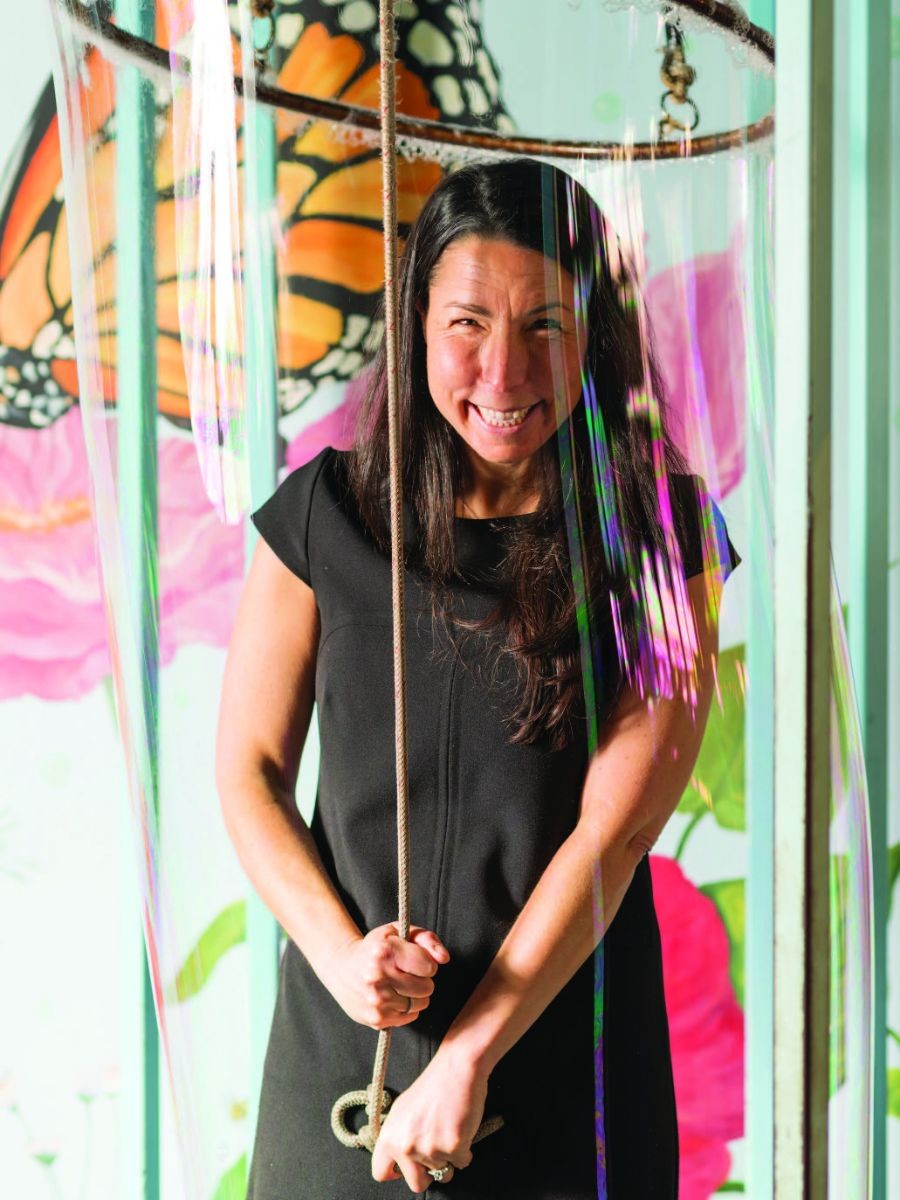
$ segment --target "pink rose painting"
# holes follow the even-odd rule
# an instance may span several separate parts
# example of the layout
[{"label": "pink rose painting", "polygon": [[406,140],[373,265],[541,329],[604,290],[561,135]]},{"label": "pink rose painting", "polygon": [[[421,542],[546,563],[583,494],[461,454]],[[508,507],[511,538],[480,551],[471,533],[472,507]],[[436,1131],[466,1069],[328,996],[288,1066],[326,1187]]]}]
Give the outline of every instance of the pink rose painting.
[{"label": "pink rose painting", "polygon": [[[100,585],[95,535],[91,519],[88,466],[79,408],[72,409],[52,425],[39,431],[6,426],[0,429],[0,700],[30,694],[46,700],[74,700],[97,686],[111,671]],[[159,445],[159,503],[160,661],[168,664],[181,644],[226,645],[235,616],[243,570],[243,534],[241,528],[221,524],[205,497],[191,441],[167,437]]]},{"label": "pink rose painting", "polygon": [[51,426],[38,432],[6,426],[0,430],[0,699],[29,694],[48,700],[72,700],[93,689],[111,670],[97,570],[95,543],[88,497],[88,477],[79,410],[75,408]]},{"label": "pink rose painting", "polygon": [[651,276],[643,291],[668,399],[674,438],[694,470],[703,476],[715,501],[724,498],[743,477],[745,465],[745,341],[743,239],[740,229],[725,252],[700,256]]},{"label": "pink rose painting", "polygon": [[[99,576],[96,537],[92,522],[88,464],[79,408],[75,407],[53,424],[39,431],[8,426],[0,427],[0,700],[29,694],[47,700],[72,700],[88,693],[108,676],[111,669]],[[204,492],[193,444],[185,438],[169,437],[159,443],[159,500],[160,662],[167,665],[180,645],[199,643],[226,647],[237,608],[244,566],[243,529],[220,523]],[[341,406],[302,431],[289,445],[285,464],[290,471],[315,456],[325,446],[349,447],[359,390],[351,385]]]},{"label": "pink rose painting", "polygon": [[670,1034],[679,1129],[680,1161],[680,1200],[707,1200],[728,1178],[732,1161],[726,1143],[744,1136],[744,1018],[729,977],[729,940],[715,904],[689,881],[676,861],[655,855],[650,860],[655,904],[661,933],[665,991]]},{"label": "pink rose painting", "polygon": [[289,442],[286,453],[286,467],[291,471],[311,460],[325,447],[332,447],[339,450],[351,449],[353,442],[356,416],[370,376],[370,371],[364,371],[360,376],[348,383],[341,404],[318,420],[311,423]]}]

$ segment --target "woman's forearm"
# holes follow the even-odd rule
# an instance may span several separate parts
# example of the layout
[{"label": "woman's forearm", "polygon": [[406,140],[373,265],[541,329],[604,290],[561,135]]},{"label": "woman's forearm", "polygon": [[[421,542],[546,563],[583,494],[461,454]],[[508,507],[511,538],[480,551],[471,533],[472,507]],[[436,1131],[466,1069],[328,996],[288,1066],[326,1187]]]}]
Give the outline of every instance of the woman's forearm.
[{"label": "woman's forearm", "polygon": [[323,865],[311,833],[297,809],[293,795],[261,775],[254,775],[218,788],[224,821],[241,863],[258,894],[325,984],[329,962],[338,948],[363,935],[345,907]]},{"label": "woman's forearm", "polygon": [[615,846],[599,854],[595,831],[577,826],[549,863],[481,981],[448,1030],[437,1054],[487,1074],[534,1022],[594,950],[617,911],[631,881],[638,859],[633,849]]}]

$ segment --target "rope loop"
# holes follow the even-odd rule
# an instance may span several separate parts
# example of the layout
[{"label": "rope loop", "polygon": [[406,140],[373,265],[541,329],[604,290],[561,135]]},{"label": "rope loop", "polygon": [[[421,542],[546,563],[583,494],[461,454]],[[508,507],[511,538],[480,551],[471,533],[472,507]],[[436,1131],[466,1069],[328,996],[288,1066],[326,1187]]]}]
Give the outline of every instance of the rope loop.
[{"label": "rope loop", "polygon": [[[375,1108],[372,1102],[372,1088],[371,1083],[367,1088],[347,1092],[338,1099],[333,1106],[331,1116],[331,1128],[338,1140],[349,1148],[365,1149],[372,1153],[377,1136],[368,1122],[356,1132],[349,1128],[346,1122],[346,1114],[357,1108],[364,1108],[371,1121]],[[381,1092],[380,1117],[386,1115],[394,1098],[386,1089]]]}]

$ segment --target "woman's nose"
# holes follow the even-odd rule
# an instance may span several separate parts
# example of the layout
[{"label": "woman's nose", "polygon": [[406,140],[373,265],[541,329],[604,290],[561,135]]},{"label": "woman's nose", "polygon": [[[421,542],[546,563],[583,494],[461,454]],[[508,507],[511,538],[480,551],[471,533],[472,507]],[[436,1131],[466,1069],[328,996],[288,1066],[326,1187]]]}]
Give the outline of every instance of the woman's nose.
[{"label": "woman's nose", "polygon": [[523,339],[511,331],[493,330],[483,343],[481,369],[483,382],[493,390],[500,392],[511,391],[523,384],[527,375],[528,352]]}]

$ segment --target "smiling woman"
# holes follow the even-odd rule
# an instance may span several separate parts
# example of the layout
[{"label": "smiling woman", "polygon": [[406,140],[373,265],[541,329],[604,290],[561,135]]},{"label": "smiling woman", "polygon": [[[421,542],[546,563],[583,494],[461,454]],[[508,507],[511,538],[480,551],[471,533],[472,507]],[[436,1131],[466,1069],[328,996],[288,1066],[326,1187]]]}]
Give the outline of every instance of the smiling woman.
[{"label": "smiling woman", "polygon": [[[352,451],[326,450],[289,476],[253,518],[261,535],[229,650],[219,727],[218,778],[225,818],[247,872],[289,935],[265,1068],[249,1189],[250,1200],[373,1200],[448,1186],[462,1200],[669,1199],[677,1194],[678,1142],[659,940],[647,854],[675,807],[695,762],[712,690],[718,589],[737,559],[714,507],[715,537],[701,523],[710,506],[667,439],[659,390],[615,240],[588,195],[564,174],[532,161],[462,167],[438,185],[411,231],[402,262],[399,383],[403,475],[412,915],[421,922],[404,942],[387,919],[394,910],[396,879],[385,350],[378,350]],[[398,1026],[385,1083],[393,1099],[369,1161],[330,1134],[331,1105],[368,1078],[374,1030]],[[321,755],[315,814],[307,829],[291,799],[313,702],[318,706]],[[582,552],[580,586],[569,552],[567,510],[577,506]],[[600,667],[599,687],[588,692],[580,674],[584,648]],[[471,1149],[483,1117],[497,1114],[505,1123]],[[604,948],[597,998],[591,953]]]}]

